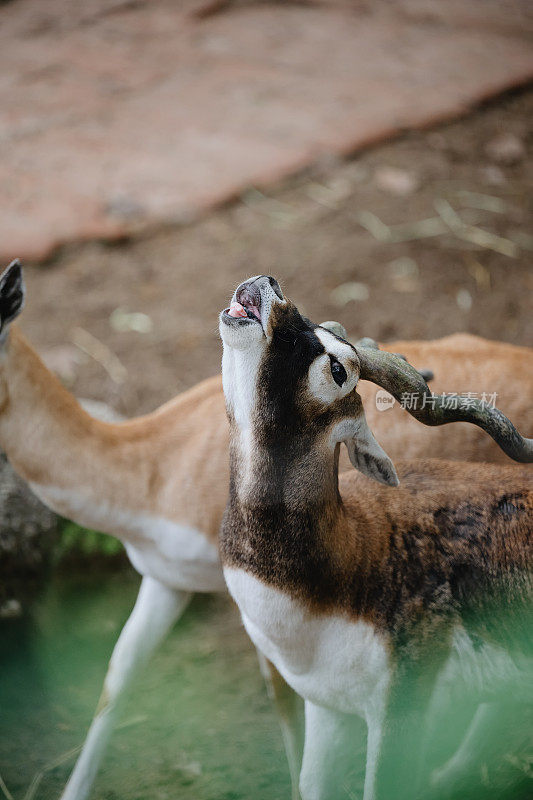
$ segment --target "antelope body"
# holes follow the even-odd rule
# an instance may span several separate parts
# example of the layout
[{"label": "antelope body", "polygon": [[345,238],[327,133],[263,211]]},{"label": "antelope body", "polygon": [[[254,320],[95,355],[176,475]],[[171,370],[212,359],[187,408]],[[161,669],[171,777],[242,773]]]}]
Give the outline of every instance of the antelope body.
[{"label": "antelope body", "polygon": [[[411,382],[428,401],[417,418],[429,425],[456,420],[439,395],[429,399],[429,389],[392,355],[355,347],[301,317],[273,279],[262,275],[240,285],[229,308],[220,315],[220,330],[224,345],[223,378],[230,428],[230,493],[221,531],[221,550],[226,580],[251,639],[306,702],[306,740],[301,786],[304,799],[345,797],[328,762],[332,741],[351,747],[349,715],[362,715],[368,726],[367,759],[364,798],[416,798],[421,790],[425,716],[439,675],[446,669],[465,674],[465,659],[475,663],[474,672],[490,695],[495,663],[503,666],[497,678],[511,681],[521,692],[531,690],[533,650],[529,633],[532,620],[533,483],[530,468],[435,461],[399,461],[400,488],[391,489],[369,483],[368,477],[395,488],[399,481],[393,464],[370,432],[356,387],[362,376],[399,395]],[[465,416],[489,433],[513,459],[533,462],[533,440],[524,440],[502,414],[475,403]],[[339,444],[345,442],[352,464],[367,478],[349,472],[338,480]],[[513,625],[510,631],[501,611],[511,609]]]},{"label": "antelope body", "polygon": [[[145,662],[186,607],[192,591],[220,591],[225,587],[218,551],[218,530],[227,499],[229,480],[229,433],[220,376],[206,380],[150,414],[121,424],[106,424],[90,417],[47,369],[15,325],[10,324],[23,307],[24,293],[19,264],[14,263],[0,279],[0,444],[18,473],[27,480],[46,504],[80,524],[115,535],[123,541],[132,562],[143,578],[136,605],[115,647],[98,708],[81,755],[62,800],[82,800],[89,792],[115,718],[117,705],[139,667]],[[436,387],[497,392],[505,410],[522,426],[527,424],[528,399],[533,389],[533,356],[527,349],[498,344],[463,335],[426,343],[403,342],[391,346],[416,364],[433,366]],[[502,452],[473,425],[452,426],[445,440],[440,429],[431,432],[411,420],[396,406],[392,411],[378,412],[368,383],[369,414],[383,442],[393,455],[431,455],[434,450],[468,448],[468,457],[499,459]],[[301,757],[300,726],[296,699],[274,668],[266,662],[266,675],[278,704],[294,786],[297,786]],[[524,392],[508,394],[515,374],[523,374]],[[412,430],[406,442],[405,425]]]}]

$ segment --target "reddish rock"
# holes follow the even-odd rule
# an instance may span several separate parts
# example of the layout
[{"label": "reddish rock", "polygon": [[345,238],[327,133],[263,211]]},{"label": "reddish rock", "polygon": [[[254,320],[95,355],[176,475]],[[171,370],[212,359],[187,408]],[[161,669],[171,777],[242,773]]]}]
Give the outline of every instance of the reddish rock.
[{"label": "reddish rock", "polygon": [[3,263],[16,254],[33,261],[47,257],[60,243],[95,238],[114,238],[159,224],[188,221],[204,210],[240,193],[246,186],[272,183],[327,154],[343,155],[402,130],[426,125],[454,116],[481,99],[525,81],[533,75],[533,56],[527,36],[532,24],[529,2],[467,4],[398,0],[394,4],[327,2],[302,4],[220,3],[206,14],[203,0],[176,3],[172,0],[96,0],[88,4],[56,0],[17,0],[0,8],[0,145],[2,152],[0,163],[0,257]]}]

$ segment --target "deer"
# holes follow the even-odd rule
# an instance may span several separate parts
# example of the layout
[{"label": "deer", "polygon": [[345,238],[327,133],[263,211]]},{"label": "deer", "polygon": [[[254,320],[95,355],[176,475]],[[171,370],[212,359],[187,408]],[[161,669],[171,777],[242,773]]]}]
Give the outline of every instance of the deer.
[{"label": "deer", "polygon": [[[397,460],[396,468],[371,431],[357,390],[360,379],[372,382],[399,399],[404,392],[416,393],[421,402],[409,412],[419,422],[432,427],[463,420],[488,433],[507,456],[524,465],[533,461],[533,439],[525,439],[501,412],[476,399],[464,409],[450,407],[444,396],[433,394],[421,375],[395,354],[355,345],[303,317],[272,276],[257,276],[242,283],[218,318],[223,347],[222,374],[230,432],[230,492],[220,532],[220,549],[226,582],[250,639],[305,702],[306,733],[300,787],[303,800],[346,798],[335,774],[337,752],[354,749],[352,720],[362,716],[367,726],[364,800],[424,799],[432,776],[425,776],[426,722],[440,674],[450,665],[466,679],[465,660],[489,693],[495,665],[505,661],[505,673],[523,699],[532,683],[533,647],[531,643],[533,494],[532,472],[529,467],[427,459]],[[344,444],[354,469],[339,476],[339,450]],[[520,639],[505,621],[510,608]]]},{"label": "deer", "polygon": [[[115,645],[96,711],[81,753],[63,793],[63,800],[84,800],[88,797],[119,711],[120,703],[137,675],[186,608],[192,592],[226,592],[218,547],[218,533],[229,490],[229,434],[221,376],[210,377],[147,415],[116,424],[93,419],[49,370],[14,322],[25,306],[25,289],[20,261],[13,261],[0,277],[0,445],[17,471],[47,506],[80,524],[120,538],[132,564],[141,576],[141,585],[134,608]],[[529,388],[533,391],[533,353],[526,348],[492,342],[463,334],[432,342],[400,342],[389,345],[416,365],[432,364],[436,386],[496,391],[506,410],[521,425],[527,424]],[[421,427],[397,406],[384,412],[377,411],[370,382],[361,391],[368,390],[369,417],[385,445],[395,457],[409,450],[409,456],[424,457],[436,452],[467,451],[469,459],[497,461],[501,452],[497,446],[487,448],[479,430],[465,423],[454,426],[445,438],[437,436],[442,432]],[[260,655],[261,667],[277,709],[289,763],[293,798],[297,798],[303,747],[303,711],[301,701],[270,662]],[[515,374],[523,375],[524,392],[509,392]],[[324,324],[345,338],[346,331],[333,323]]]}]

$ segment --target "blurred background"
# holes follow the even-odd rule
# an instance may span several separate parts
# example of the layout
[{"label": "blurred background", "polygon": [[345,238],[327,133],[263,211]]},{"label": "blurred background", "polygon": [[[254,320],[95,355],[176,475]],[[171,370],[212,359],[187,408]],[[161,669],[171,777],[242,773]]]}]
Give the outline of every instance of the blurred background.
[{"label": "blurred background", "polygon": [[[311,319],[339,319],[353,337],[432,339],[461,330],[522,345],[533,344],[532,189],[533,9],[528,0],[312,0],[297,2],[179,0],[13,0],[0,3],[0,253],[5,263],[18,255],[25,261],[28,301],[20,325],[47,364],[76,396],[101,401],[127,417],[146,412],[219,369],[221,354],[216,317],[241,279],[260,273],[272,274]],[[116,541],[57,519],[31,499],[2,462],[0,633],[2,679],[0,683],[0,798],[58,798],[90,721],[113,645],[133,603],[139,581]],[[141,679],[126,708],[95,786],[94,798],[209,800],[288,797],[289,780],[280,734],[251,649],[229,599],[198,596]],[[502,797],[496,764],[470,796]],[[531,778],[531,757],[508,762],[519,783]]]}]

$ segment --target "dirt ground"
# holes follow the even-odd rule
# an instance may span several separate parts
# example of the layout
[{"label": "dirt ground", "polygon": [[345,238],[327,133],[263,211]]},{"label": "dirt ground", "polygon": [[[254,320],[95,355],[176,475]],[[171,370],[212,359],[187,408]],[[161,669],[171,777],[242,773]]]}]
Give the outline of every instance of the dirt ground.
[{"label": "dirt ground", "polygon": [[[26,268],[28,302],[20,323],[34,344],[77,395],[105,400],[127,415],[146,411],[219,369],[221,349],[217,331],[217,315],[240,280],[258,273],[274,274],[286,292],[314,320],[338,318],[353,335],[369,335],[382,341],[398,338],[436,338],[459,330],[521,344],[533,344],[531,236],[532,137],[527,121],[533,119],[533,90],[503,98],[454,123],[370,149],[350,161],[324,163],[265,196],[252,187],[239,200],[191,226],[167,228],[149,237],[110,245],[95,243],[65,248],[51,264]],[[431,218],[442,233],[421,239],[424,227],[412,223]],[[479,229],[497,236],[483,237],[478,245]]]}]

